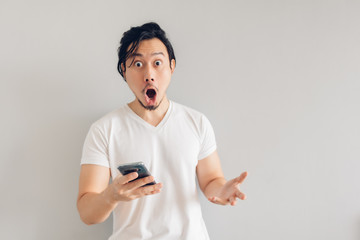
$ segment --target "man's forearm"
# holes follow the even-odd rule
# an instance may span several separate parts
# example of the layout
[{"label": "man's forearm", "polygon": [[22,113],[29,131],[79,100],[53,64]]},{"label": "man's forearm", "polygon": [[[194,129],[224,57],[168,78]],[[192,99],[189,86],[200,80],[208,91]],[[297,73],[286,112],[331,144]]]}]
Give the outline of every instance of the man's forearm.
[{"label": "man's forearm", "polygon": [[80,216],[83,222],[89,225],[94,224],[100,223],[106,220],[109,216],[115,207],[116,207],[117,203],[110,202],[108,194],[106,189],[101,193],[87,193],[82,196],[78,201],[77,205]]}]

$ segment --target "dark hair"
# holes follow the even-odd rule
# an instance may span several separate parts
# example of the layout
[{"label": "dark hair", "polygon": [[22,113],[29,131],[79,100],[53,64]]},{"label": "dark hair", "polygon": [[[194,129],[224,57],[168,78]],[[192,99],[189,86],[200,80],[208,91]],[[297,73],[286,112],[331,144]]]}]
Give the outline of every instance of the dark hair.
[{"label": "dark hair", "polygon": [[[146,40],[150,39],[157,38],[162,41],[162,42],[166,47],[168,52],[170,64],[172,59],[176,60],[173,48],[170,42],[166,36],[166,33],[162,30],[158,24],[153,22],[149,22],[141,26],[133,27],[129,30],[124,33],[122,38],[120,42],[120,46],[118,49],[118,57],[119,59],[117,67],[118,71],[123,78],[126,70],[126,60],[135,52],[139,45],[142,40]],[[124,69],[121,68],[121,65],[123,65]],[[131,44],[129,51],[128,49]],[[125,82],[127,80],[124,78]]]}]

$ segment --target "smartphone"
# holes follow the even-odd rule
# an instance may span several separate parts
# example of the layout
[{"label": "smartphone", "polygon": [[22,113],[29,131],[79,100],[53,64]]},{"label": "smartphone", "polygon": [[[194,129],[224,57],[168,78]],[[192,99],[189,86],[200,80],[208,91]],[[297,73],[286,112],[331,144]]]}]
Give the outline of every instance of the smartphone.
[{"label": "smartphone", "polygon": [[[138,177],[130,182],[149,176],[151,176],[151,174],[148,170],[143,162],[133,162],[135,163],[131,163],[120,165],[118,168],[122,175],[126,175],[133,172],[137,172],[138,173]],[[144,185],[144,186],[153,185],[157,183],[154,181]]]}]

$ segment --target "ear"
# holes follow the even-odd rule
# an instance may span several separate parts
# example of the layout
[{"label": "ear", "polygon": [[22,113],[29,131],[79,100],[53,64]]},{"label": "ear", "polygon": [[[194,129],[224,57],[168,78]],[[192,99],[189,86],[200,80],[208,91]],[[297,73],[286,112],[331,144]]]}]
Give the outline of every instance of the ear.
[{"label": "ear", "polygon": [[175,65],[176,65],[175,59],[171,59],[170,65],[171,71],[171,73],[172,75],[175,69]]},{"label": "ear", "polygon": [[123,73],[123,77],[126,83],[126,73],[125,68],[123,63],[121,63],[121,66],[120,66]]}]

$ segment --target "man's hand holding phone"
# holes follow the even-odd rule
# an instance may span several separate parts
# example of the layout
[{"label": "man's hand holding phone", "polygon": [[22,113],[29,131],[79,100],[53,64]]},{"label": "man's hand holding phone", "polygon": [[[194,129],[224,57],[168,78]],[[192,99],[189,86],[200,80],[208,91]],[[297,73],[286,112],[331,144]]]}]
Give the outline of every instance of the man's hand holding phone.
[{"label": "man's hand holding phone", "polygon": [[[154,177],[150,175],[146,168],[143,164],[139,167],[139,163],[135,163],[130,166],[136,166],[134,171],[127,170],[122,172],[126,174],[124,175],[119,174],[113,181],[109,186],[104,193],[108,196],[109,203],[114,204],[120,201],[130,201],[147,195],[151,195],[159,193],[162,187],[162,183],[155,183]],[[145,169],[146,175],[142,173]],[[121,165],[118,169],[121,171]]]}]

